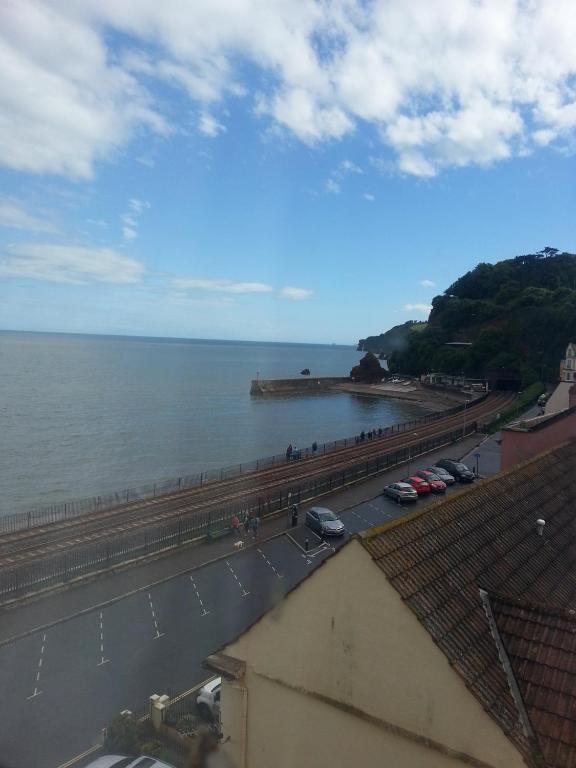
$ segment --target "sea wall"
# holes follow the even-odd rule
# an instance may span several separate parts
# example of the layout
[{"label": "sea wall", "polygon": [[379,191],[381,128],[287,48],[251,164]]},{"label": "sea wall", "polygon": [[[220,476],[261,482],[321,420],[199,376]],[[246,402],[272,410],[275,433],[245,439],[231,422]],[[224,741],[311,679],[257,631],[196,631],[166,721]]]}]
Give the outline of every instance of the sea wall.
[{"label": "sea wall", "polygon": [[306,394],[328,390],[340,384],[350,381],[349,377],[312,377],[306,377],[286,379],[260,379],[252,380],[250,393],[257,396],[264,395],[274,395],[297,394],[302,393]]}]

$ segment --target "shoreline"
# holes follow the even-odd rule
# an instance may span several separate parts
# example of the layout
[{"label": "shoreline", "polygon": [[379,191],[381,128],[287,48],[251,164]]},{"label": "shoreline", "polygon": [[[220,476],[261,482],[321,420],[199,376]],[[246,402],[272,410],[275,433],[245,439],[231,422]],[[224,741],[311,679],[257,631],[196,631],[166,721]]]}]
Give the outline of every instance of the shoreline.
[{"label": "shoreline", "polygon": [[433,390],[414,382],[407,384],[393,384],[389,383],[369,384],[351,382],[337,385],[333,388],[338,391],[370,397],[382,397],[404,401],[432,411],[440,410],[463,404],[467,400],[476,399],[482,393],[469,393],[458,391],[453,392]]}]

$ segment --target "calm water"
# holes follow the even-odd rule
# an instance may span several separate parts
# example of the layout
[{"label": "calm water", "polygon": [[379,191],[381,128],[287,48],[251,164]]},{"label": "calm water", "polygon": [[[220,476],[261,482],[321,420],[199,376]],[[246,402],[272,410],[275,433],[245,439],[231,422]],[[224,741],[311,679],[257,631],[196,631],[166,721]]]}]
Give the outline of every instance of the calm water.
[{"label": "calm water", "polygon": [[396,401],[339,394],[328,394],[268,399],[249,396],[250,382],[258,370],[262,378],[296,376],[307,366],[314,375],[346,375],[361,355],[351,347],[63,335],[0,332],[0,515],[25,510],[67,499],[87,496],[228,465],[283,451],[289,442],[301,446],[356,434],[361,430],[406,420],[420,413],[419,408]]}]

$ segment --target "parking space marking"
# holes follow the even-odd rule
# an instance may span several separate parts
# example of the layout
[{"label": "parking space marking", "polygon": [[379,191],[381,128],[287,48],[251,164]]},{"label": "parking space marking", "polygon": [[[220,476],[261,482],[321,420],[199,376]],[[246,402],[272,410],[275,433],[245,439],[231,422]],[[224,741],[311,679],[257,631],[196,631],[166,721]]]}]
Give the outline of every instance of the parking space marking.
[{"label": "parking space marking", "polygon": [[205,608],[198,589],[194,579],[192,575],[189,577],[201,608],[201,616],[207,616],[210,612]]},{"label": "parking space marking", "polygon": [[38,689],[43,661],[46,644],[46,634],[43,634],[41,650],[37,668],[34,691],[32,695],[27,697],[28,700],[32,699],[42,694],[42,691]]},{"label": "parking space marking", "polygon": [[280,579],[284,578],[284,575],[279,573],[275,567],[270,561],[263,551],[259,548],[256,549],[266,563],[272,570],[278,579]]},{"label": "parking space marking", "polygon": [[369,520],[352,509],[353,510],[350,510],[351,514],[355,516],[357,519],[361,521],[369,527],[373,527],[373,522]]},{"label": "parking space marking", "polygon": [[164,633],[160,633],[158,626],[158,622],[156,618],[155,613],[153,602],[150,593],[148,593],[148,597],[153,621],[156,632],[156,634],[152,639],[158,639],[164,635]]},{"label": "parking space marking", "polygon": [[101,660],[97,664],[97,666],[101,666],[110,661],[105,658],[104,651],[104,646],[103,623],[103,613],[101,610],[99,613],[99,621],[100,643],[100,648]]},{"label": "parking space marking", "polygon": [[250,592],[246,590],[242,583],[240,581],[238,577],[228,560],[225,561],[232,575],[236,581],[239,587],[242,591],[242,595],[240,596],[244,597],[249,596]]}]

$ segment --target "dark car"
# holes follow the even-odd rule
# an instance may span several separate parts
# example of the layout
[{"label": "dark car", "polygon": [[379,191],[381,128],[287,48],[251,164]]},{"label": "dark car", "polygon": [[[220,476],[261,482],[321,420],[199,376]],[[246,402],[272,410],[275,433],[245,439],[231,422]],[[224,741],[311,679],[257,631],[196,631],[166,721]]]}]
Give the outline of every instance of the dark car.
[{"label": "dark car", "polygon": [[338,536],[345,534],[345,527],[341,520],[329,509],[321,507],[312,507],[306,513],[306,525],[321,536]]},{"label": "dark car", "polygon": [[415,502],[418,498],[418,494],[411,484],[404,482],[398,482],[385,486],[383,492],[384,494],[398,503],[409,502]]},{"label": "dark car", "polygon": [[445,469],[441,467],[437,466],[432,466],[427,468],[424,471],[430,472],[436,475],[447,485],[451,485],[455,483],[455,478]]},{"label": "dark car", "polygon": [[428,470],[419,470],[415,473],[416,476],[421,478],[429,484],[432,493],[444,493],[446,490],[446,482],[435,473]]},{"label": "dark car", "polygon": [[474,473],[463,463],[453,459],[442,459],[436,462],[437,466],[445,469],[457,479],[460,483],[470,483],[474,481],[475,477]]}]

